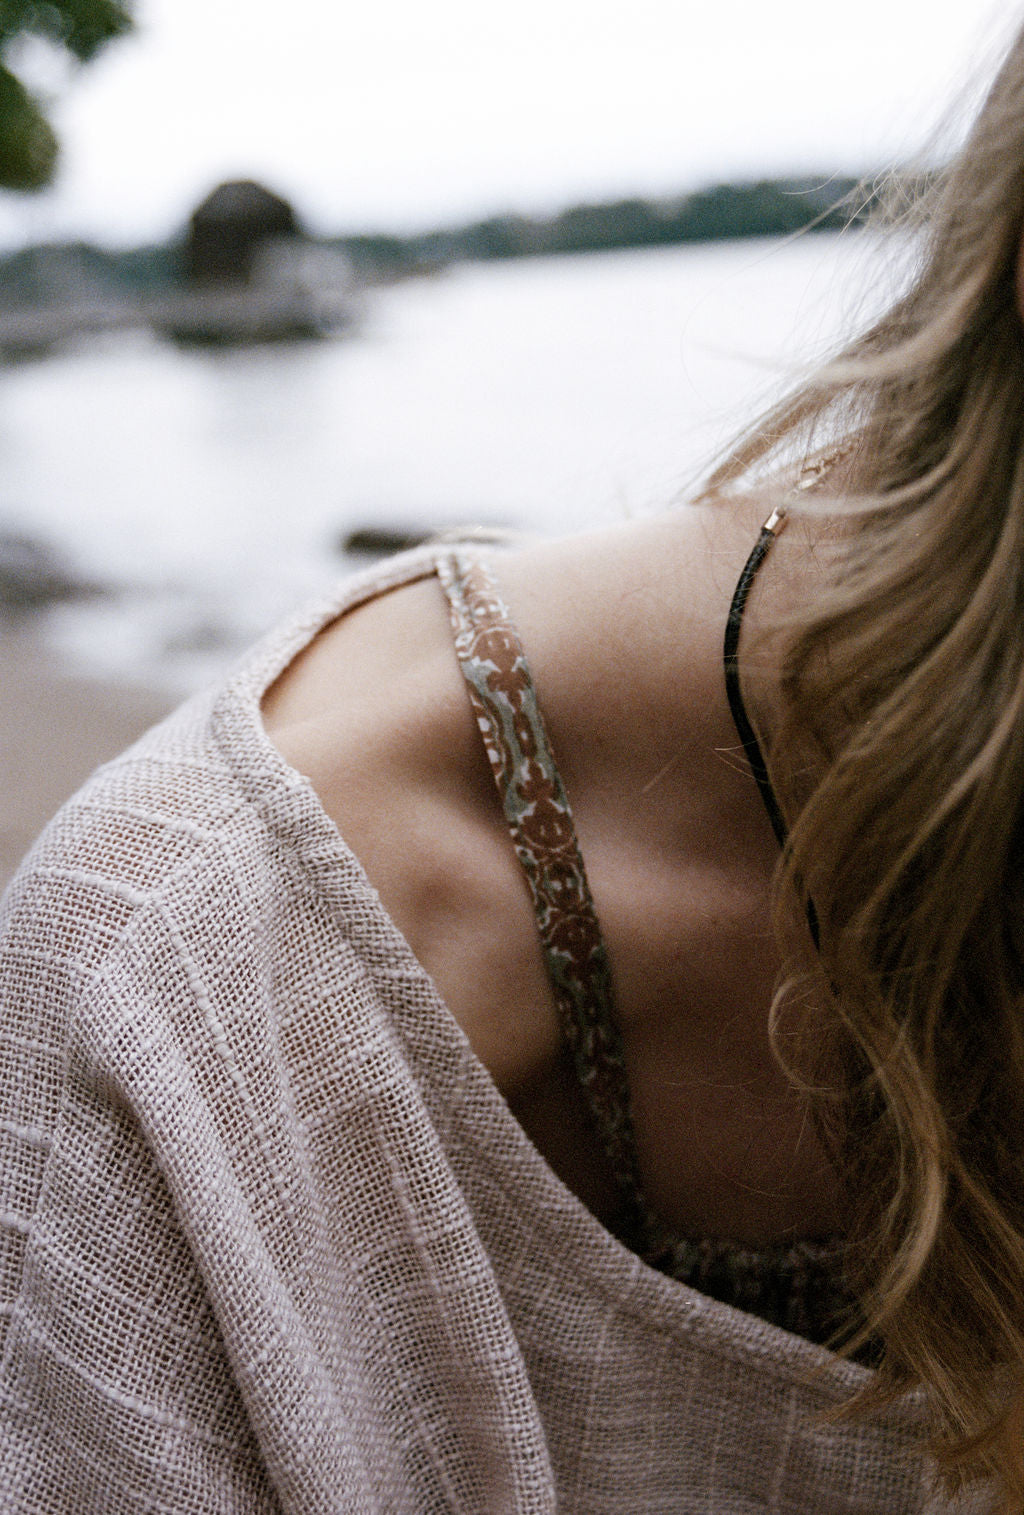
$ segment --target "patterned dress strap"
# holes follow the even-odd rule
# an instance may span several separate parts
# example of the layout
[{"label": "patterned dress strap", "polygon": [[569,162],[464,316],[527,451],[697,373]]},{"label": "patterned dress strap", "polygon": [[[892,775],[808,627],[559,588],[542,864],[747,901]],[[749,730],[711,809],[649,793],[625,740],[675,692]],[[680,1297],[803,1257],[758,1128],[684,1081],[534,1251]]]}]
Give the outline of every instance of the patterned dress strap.
[{"label": "patterned dress strap", "polygon": [[549,741],[520,639],[490,568],[473,553],[453,548],[437,559],[437,575],[447,595],[456,650],[511,835],[531,897],[548,975],[553,988],[564,1036],[599,1135],[635,1221],[644,1216],[621,1035],[615,1018],[609,965],[568,802]]}]

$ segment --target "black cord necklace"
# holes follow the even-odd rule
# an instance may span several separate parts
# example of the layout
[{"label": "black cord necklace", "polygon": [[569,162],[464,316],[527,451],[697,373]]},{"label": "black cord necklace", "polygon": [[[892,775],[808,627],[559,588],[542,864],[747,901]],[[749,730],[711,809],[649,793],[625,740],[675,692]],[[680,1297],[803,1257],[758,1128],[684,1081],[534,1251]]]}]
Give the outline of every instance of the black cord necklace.
[{"label": "black cord necklace", "polygon": [[747,559],[733,594],[726,623],[723,654],[726,693],[733,721],[780,847],[786,845],[787,828],[771,784],[763,752],[747,713],[741,690],[738,659],[738,650],[743,616],[748,596],[754,580],[777,536],[786,524],[786,516],[782,510],[776,509],[762,527],[754,547]]},{"label": "black cord necklace", "polygon": [[[762,527],[756,542],[744,566],[732,597],[726,624],[723,651],[725,687],[733,722],[780,848],[784,848],[788,838],[788,830],[770,780],[764,754],[746,710],[740,684],[738,652],[743,615],[750,590],[761,566],[787,520],[784,510],[776,508]],[[808,898],[806,908],[807,923],[815,948],[819,946],[819,924],[813,901]]]}]

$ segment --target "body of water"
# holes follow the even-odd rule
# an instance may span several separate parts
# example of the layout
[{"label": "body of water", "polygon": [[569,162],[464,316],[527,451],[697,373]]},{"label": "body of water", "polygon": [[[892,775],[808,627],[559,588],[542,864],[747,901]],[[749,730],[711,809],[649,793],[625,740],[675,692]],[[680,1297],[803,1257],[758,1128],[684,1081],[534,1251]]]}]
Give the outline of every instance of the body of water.
[{"label": "body of water", "polygon": [[550,532],[575,530],[676,503],[735,430],[879,302],[879,253],[866,236],[853,234],[473,266],[371,294],[357,332],[324,342],[234,352],[184,351],[145,337],[96,340],[52,358],[0,368],[0,529],[23,531],[52,543],[85,574],[116,586],[114,598],[57,610],[46,618],[47,635],[89,668],[187,687],[209,676],[292,605],[347,569],[337,543],[357,525],[428,528],[470,521]]}]

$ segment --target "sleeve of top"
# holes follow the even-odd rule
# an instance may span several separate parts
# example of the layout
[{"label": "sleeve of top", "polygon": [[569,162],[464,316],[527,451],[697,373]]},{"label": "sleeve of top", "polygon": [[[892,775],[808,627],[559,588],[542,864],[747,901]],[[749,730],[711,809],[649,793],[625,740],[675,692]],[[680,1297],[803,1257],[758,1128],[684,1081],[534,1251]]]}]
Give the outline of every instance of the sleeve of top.
[{"label": "sleeve of top", "polygon": [[[356,1432],[367,1398],[361,1368],[345,1354],[346,1305],[338,1306],[337,1268],[345,1263],[325,1242],[323,1213],[282,1049],[275,944],[268,945],[245,842],[227,805],[205,841],[192,817],[175,823],[107,805],[105,794],[60,814],[4,897],[0,925],[0,1502],[5,1515],[113,1515],[150,1511],[228,1515],[374,1515],[383,1511],[367,1467],[371,1439]],[[279,881],[271,874],[263,889],[274,899]]]},{"label": "sleeve of top", "polygon": [[[147,1129],[95,1028],[119,1028],[124,1050],[166,1072],[167,1039],[142,1001],[126,1012],[119,987],[132,946],[122,934],[131,901],[84,878],[34,873],[16,886],[0,951],[0,1386],[0,1501],[7,1515],[123,1515],[131,1511],[216,1511],[223,1515],[259,1515],[280,1509],[190,1241]],[[211,1175],[210,1189],[230,1205],[226,1173]],[[148,1019],[154,1045],[138,1040],[131,1022]],[[181,1059],[178,1076],[166,1087],[169,1098],[181,1098]],[[76,929],[88,896],[89,931]]]},{"label": "sleeve of top", "polygon": [[285,781],[267,797],[240,791],[198,741],[185,751],[180,725],[99,776],[52,823],[0,906],[0,1505],[5,1515],[185,1515],[390,1515],[391,1510],[458,1510],[463,1515],[549,1515],[556,1504],[544,1430],[495,1271],[445,1142],[479,1141],[476,1125],[460,1138],[466,1050],[443,1021],[423,1040],[435,998],[421,971],[395,970],[396,945],[370,887],[341,845],[317,888],[288,840],[294,830],[333,847],[306,786]]}]

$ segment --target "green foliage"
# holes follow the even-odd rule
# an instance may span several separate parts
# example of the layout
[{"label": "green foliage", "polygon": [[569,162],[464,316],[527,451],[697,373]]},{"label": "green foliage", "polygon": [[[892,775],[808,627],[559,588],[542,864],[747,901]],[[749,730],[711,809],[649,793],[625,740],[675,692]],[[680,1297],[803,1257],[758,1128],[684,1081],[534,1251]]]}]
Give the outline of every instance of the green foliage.
[{"label": "green foliage", "polygon": [[0,63],[0,186],[18,190],[33,190],[47,182],[52,175],[59,147],[52,129],[36,103],[16,77]]},{"label": "green foliage", "polygon": [[25,191],[40,189],[53,177],[59,146],[40,102],[33,96],[9,66],[12,46],[25,37],[35,36],[65,50],[82,63],[91,60],[106,43],[131,29],[131,0],[0,0],[0,187]]}]

